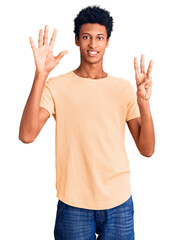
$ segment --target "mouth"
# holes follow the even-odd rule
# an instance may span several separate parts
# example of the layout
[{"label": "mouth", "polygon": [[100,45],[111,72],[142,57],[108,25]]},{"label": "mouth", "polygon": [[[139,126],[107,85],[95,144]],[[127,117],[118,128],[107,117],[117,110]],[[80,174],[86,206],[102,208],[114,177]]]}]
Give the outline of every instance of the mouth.
[{"label": "mouth", "polygon": [[90,50],[87,51],[89,56],[93,57],[97,56],[98,52],[96,51],[88,51]]}]

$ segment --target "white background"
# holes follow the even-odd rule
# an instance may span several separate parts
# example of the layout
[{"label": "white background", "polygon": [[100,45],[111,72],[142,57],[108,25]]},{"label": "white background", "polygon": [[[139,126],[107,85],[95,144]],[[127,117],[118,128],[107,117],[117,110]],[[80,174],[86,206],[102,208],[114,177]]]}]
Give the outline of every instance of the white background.
[{"label": "white background", "polygon": [[53,231],[55,222],[57,202],[55,183],[55,137],[54,133],[55,123],[53,116],[49,119],[34,142],[30,144],[24,144],[18,139],[19,127],[22,113],[30,91],[34,77],[35,67],[33,53],[29,41],[31,35],[37,47],[39,29],[48,23],[49,29],[49,39],[51,38],[54,28],[57,28],[57,36],[54,48],[54,55],[66,49],[70,52],[64,56],[58,66],[50,73],[49,77],[58,75],[77,68],[80,62],[79,48],[75,46],[73,29],[74,25],[73,20],[82,8],[95,4],[107,9],[114,18],[114,26],[109,45],[105,52],[103,70],[114,76],[127,79],[136,86],[134,74],[133,58],[137,56],[139,61],[141,54],[145,54],[145,63],[147,68],[150,60],[154,59],[154,66],[152,72],[153,87],[150,102],[151,111],[154,124],[156,141],[155,152],[151,158],[144,157],[140,154],[126,124],[125,142],[131,169],[131,180],[134,210],[136,240],[174,239],[173,225],[174,205],[173,185],[174,181],[173,166],[173,142],[174,130],[173,123],[174,85],[173,81],[174,51],[174,44],[173,25],[174,19],[172,1],[135,0],[101,1],[83,0],[67,1],[49,0],[25,1],[4,1],[0,8],[0,29],[1,33],[0,42],[1,79],[0,86],[0,132],[1,136],[0,167],[0,239],[5,240],[15,239],[22,240],[54,240]]}]

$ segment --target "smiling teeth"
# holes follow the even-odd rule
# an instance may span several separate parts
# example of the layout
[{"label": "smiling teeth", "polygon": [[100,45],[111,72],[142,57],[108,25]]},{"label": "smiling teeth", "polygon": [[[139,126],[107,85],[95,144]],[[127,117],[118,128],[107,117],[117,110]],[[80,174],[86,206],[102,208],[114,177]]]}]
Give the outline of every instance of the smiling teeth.
[{"label": "smiling teeth", "polygon": [[89,53],[94,54],[98,53],[96,52],[88,51],[90,52]]}]

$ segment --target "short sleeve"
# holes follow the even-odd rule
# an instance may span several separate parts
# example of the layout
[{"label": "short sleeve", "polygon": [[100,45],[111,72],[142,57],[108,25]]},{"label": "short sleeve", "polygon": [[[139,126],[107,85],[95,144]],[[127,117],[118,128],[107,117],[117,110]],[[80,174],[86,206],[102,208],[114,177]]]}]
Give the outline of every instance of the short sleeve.
[{"label": "short sleeve", "polygon": [[40,107],[42,107],[46,109],[47,109],[50,114],[50,116],[54,114],[55,114],[55,107],[53,95],[50,88],[49,84],[50,80],[49,79],[46,83],[45,81],[45,85],[44,85],[42,94],[40,103]]},{"label": "short sleeve", "polygon": [[127,106],[126,121],[128,121],[134,118],[140,117],[140,113],[139,108],[137,101],[137,96],[136,91],[133,85],[131,84],[133,83],[130,83],[128,91],[128,97],[127,95],[128,99]]}]

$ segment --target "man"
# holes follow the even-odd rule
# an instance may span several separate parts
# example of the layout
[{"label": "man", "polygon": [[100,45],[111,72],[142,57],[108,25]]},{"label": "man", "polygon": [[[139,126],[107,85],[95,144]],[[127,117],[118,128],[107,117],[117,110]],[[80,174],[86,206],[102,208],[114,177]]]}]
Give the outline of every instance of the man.
[{"label": "man", "polygon": [[152,80],[150,76],[153,62],[150,63],[146,74],[145,70],[144,55],[141,56],[141,72],[138,66],[137,58],[134,59],[135,76],[137,87],[137,95],[132,84],[127,80],[115,77],[103,71],[103,57],[109,42],[113,25],[113,20],[108,11],[97,6],[89,7],[81,10],[75,19],[75,44],[79,47],[81,60],[80,65],[76,70],[46,80],[51,70],[59,63],[61,59],[68,51],[63,51],[54,58],[53,53],[53,48],[56,37],[56,28],[54,31],[51,40],[48,46],[48,26],[45,26],[44,38],[41,29],[39,33],[38,49],[30,36],[30,42],[34,55],[36,70],[33,85],[22,116],[19,134],[19,139],[25,143],[33,142],[48,119],[52,114],[56,122],[56,185],[58,202],[54,233],[55,239],[68,240],[75,239],[80,240],[95,239],[95,233],[99,235],[98,239],[107,240],[121,239],[126,240],[134,240],[134,207],[131,193],[129,161],[127,157],[124,141],[125,122],[126,122],[138,149],[143,156],[150,157],[154,153],[155,139],[154,130],[149,103],[152,86]]}]

